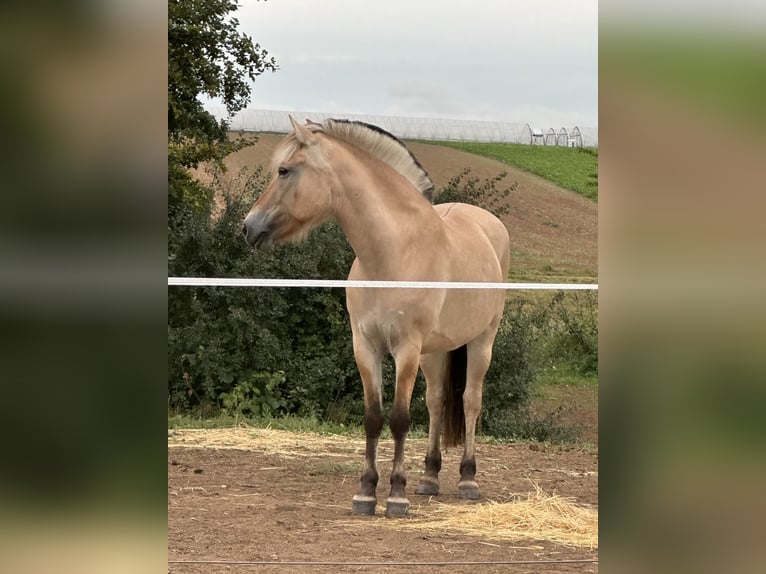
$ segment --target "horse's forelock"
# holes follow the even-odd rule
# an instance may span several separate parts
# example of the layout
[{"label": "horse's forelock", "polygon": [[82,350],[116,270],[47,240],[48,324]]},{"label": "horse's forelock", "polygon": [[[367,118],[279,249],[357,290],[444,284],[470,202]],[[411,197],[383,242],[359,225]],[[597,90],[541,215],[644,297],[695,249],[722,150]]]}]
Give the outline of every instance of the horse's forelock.
[{"label": "horse's forelock", "polygon": [[[301,144],[294,132],[291,132],[278,144],[272,157],[271,166],[272,171],[275,171],[301,148]],[[307,120],[305,126],[309,131],[314,132],[324,131],[324,125]]]},{"label": "horse's forelock", "polygon": [[277,146],[273,154],[271,164],[271,171],[276,172],[279,167],[297,151],[299,145],[293,133],[283,139]]}]

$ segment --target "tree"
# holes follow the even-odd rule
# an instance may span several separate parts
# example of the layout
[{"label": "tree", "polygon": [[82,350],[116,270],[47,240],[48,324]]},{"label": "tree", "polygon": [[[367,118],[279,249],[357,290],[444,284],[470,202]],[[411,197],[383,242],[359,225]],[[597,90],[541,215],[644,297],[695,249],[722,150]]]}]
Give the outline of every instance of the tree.
[{"label": "tree", "polygon": [[168,207],[169,227],[172,234],[182,223],[188,212],[206,213],[210,208],[212,193],[193,179],[187,171],[205,161],[221,161],[226,155],[249,144],[243,140],[229,141],[227,137],[228,125],[226,121],[219,121],[204,109],[199,97],[204,96],[222,100],[230,116],[245,107],[250,100],[251,90],[250,81],[267,71],[276,71],[278,67],[273,57],[250,37],[238,31],[239,20],[231,15],[239,8],[238,0],[168,0],[168,155],[169,189]]}]

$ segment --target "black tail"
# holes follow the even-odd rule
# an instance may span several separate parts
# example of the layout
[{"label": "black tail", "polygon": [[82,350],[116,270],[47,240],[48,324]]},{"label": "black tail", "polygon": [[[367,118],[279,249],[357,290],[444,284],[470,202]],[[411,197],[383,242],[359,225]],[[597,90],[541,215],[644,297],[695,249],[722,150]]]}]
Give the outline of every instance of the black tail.
[{"label": "black tail", "polygon": [[445,383],[444,438],[444,445],[448,447],[461,445],[465,438],[465,417],[463,401],[463,396],[466,385],[467,357],[467,347],[464,345],[448,353]]}]

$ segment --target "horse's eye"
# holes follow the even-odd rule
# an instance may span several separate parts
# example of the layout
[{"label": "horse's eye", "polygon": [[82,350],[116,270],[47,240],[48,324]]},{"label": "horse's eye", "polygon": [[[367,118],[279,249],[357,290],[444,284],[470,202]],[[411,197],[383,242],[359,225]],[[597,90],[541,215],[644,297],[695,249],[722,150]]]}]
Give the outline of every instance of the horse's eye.
[{"label": "horse's eye", "polygon": [[279,167],[278,170],[278,174],[280,177],[284,177],[288,175],[290,172],[290,170],[288,168],[284,167]]}]

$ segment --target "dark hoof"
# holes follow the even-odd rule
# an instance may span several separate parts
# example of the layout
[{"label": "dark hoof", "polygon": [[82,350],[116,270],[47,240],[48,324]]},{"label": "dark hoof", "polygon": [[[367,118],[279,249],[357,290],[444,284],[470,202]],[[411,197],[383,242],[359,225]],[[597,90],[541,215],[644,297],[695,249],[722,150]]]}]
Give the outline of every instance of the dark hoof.
[{"label": "dark hoof", "polygon": [[417,487],[415,493],[419,495],[430,495],[434,496],[439,494],[439,483],[431,479],[421,478]]},{"label": "dark hoof", "polygon": [[377,502],[375,498],[365,496],[357,495],[353,497],[352,506],[352,511],[354,515],[374,515]]},{"label": "dark hoof", "polygon": [[480,492],[478,486],[475,482],[471,481],[471,482],[460,483],[458,486],[458,493],[460,499],[469,500],[475,500],[480,498]]},{"label": "dark hoof", "polygon": [[390,518],[404,517],[407,516],[409,505],[408,499],[404,498],[390,498],[387,500],[386,511],[386,516]]}]

